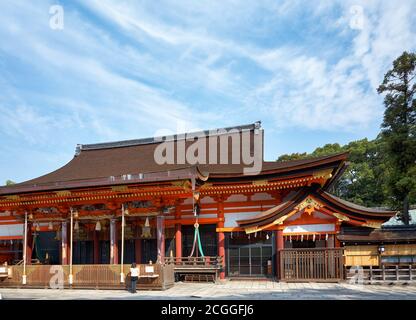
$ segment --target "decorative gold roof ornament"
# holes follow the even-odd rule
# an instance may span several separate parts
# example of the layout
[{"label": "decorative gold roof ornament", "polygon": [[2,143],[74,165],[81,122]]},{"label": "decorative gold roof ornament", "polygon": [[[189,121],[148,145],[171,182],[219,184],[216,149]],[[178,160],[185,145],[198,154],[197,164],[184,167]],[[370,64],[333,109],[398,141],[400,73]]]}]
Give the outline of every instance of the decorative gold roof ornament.
[{"label": "decorative gold roof ornament", "polygon": [[362,225],[363,227],[367,227],[376,229],[381,228],[382,222],[374,221],[365,221],[367,222]]},{"label": "decorative gold roof ornament", "polygon": [[323,207],[323,205],[312,198],[311,197],[307,197],[307,198],[295,207],[298,211],[302,211],[303,210],[310,215],[315,211],[318,210]]},{"label": "decorative gold roof ornament", "polygon": [[351,219],[346,216],[336,212],[333,212],[333,215],[340,221],[351,221],[349,220]]}]

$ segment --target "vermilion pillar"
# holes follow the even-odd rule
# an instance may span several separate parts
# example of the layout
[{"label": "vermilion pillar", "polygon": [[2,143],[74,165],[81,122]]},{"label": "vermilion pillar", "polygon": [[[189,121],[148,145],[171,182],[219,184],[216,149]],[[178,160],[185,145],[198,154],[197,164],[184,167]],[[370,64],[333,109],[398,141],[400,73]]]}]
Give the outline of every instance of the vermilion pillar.
[{"label": "vermilion pillar", "polygon": [[31,264],[32,256],[33,237],[32,232],[32,224],[30,223],[28,223],[27,230],[27,234],[26,253],[26,264]]},{"label": "vermilion pillar", "polygon": [[282,229],[278,229],[277,231],[276,229],[276,235],[275,239],[276,247],[276,278],[279,279],[281,278],[280,271],[280,250],[284,249],[284,242],[283,235],[283,231]]},{"label": "vermilion pillar", "polygon": [[63,265],[67,265],[68,263],[68,223],[65,221],[62,222],[61,233],[61,264]]},{"label": "vermilion pillar", "polygon": [[165,253],[165,247],[164,224],[164,216],[160,214],[156,217],[157,233],[157,248],[158,252],[157,253],[158,259],[160,263],[164,263]]},{"label": "vermilion pillar", "polygon": [[[218,232],[218,256],[222,258],[222,267],[220,273],[220,278],[221,280],[225,279],[225,237],[224,232]],[[224,206],[223,199],[219,198],[221,199],[218,199],[218,211],[217,215],[219,219],[219,221],[217,224],[217,228],[224,228]]]},{"label": "vermilion pillar", "polygon": [[182,257],[182,237],[181,224],[177,223],[176,225],[175,223],[175,246],[176,252],[175,254],[178,259]]},{"label": "vermilion pillar", "polygon": [[111,219],[110,222],[110,264],[118,264],[118,246],[116,226],[116,221],[115,219]]},{"label": "vermilion pillar", "polygon": [[220,279],[225,279],[225,237],[224,232],[219,232],[218,235],[218,254],[221,258],[222,256],[222,268],[220,274]]}]

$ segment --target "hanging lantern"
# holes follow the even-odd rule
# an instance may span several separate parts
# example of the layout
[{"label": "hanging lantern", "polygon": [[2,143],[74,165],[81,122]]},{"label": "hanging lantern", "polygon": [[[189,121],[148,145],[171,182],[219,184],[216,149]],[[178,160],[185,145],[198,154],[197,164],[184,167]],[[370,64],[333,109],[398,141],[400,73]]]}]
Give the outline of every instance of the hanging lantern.
[{"label": "hanging lantern", "polygon": [[40,231],[40,228],[39,223],[37,223],[35,229],[36,231]]},{"label": "hanging lantern", "polygon": [[151,236],[151,231],[150,226],[149,219],[150,218],[146,217],[145,223],[143,227],[142,228],[142,232],[141,237],[144,238],[150,238]]},{"label": "hanging lantern", "polygon": [[74,211],[73,216],[74,218],[78,218],[79,216],[78,211]]},{"label": "hanging lantern", "polygon": [[59,229],[56,231],[56,235],[55,239],[59,241],[61,240],[61,233]]},{"label": "hanging lantern", "polygon": [[301,242],[303,242],[303,233],[301,236]]},{"label": "hanging lantern", "polygon": [[266,239],[269,240],[269,238],[270,238],[268,233],[266,233]]},{"label": "hanging lantern", "polygon": [[326,234],[325,239],[327,242],[328,238],[328,234]]},{"label": "hanging lantern", "polygon": [[95,230],[97,231],[101,231],[101,225],[100,221],[97,221],[96,223]]},{"label": "hanging lantern", "polygon": [[291,235],[289,235],[289,239],[290,243],[292,243],[292,239]]},{"label": "hanging lantern", "polygon": [[48,230],[53,230],[53,226],[52,222],[49,222],[48,226]]},{"label": "hanging lantern", "polygon": [[232,240],[233,238],[233,232],[231,232],[230,237]]},{"label": "hanging lantern", "polygon": [[316,235],[314,233],[313,236],[313,242],[315,242]]},{"label": "hanging lantern", "polygon": [[250,239],[250,234],[248,234],[248,239]]},{"label": "hanging lantern", "polygon": [[28,216],[28,219],[31,220],[33,219],[33,215],[31,212]]},{"label": "hanging lantern", "polygon": [[74,225],[74,230],[79,230],[79,223],[77,220]]},{"label": "hanging lantern", "polygon": [[254,236],[256,239],[257,235],[257,232],[255,232]]},{"label": "hanging lantern", "polygon": [[193,197],[196,202],[198,202],[200,197],[200,192],[196,191],[193,193]]}]

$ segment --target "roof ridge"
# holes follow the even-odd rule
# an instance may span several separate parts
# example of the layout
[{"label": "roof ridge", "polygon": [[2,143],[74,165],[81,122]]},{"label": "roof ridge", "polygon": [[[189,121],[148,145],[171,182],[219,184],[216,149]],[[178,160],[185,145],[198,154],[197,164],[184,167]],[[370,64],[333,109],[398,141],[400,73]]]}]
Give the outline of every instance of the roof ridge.
[{"label": "roof ridge", "polygon": [[261,129],[261,121],[257,121],[257,122],[250,124],[222,128],[210,129],[192,132],[187,132],[179,134],[168,135],[166,136],[152,137],[137,139],[125,140],[109,142],[90,144],[77,144],[76,149],[75,155],[79,155],[81,151],[106,149],[126,147],[133,146],[150,144],[157,143],[164,141],[176,141],[185,139],[187,135],[207,135],[212,134],[212,130],[217,132],[213,135],[221,135],[226,133],[219,130],[229,131],[233,129],[237,129],[239,131],[246,130]]}]

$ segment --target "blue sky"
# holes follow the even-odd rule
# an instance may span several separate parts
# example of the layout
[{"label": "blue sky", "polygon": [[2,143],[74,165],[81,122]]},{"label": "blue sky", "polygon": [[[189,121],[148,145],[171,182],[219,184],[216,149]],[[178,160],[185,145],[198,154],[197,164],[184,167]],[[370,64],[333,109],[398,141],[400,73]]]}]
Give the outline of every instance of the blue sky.
[{"label": "blue sky", "polygon": [[[373,139],[378,132],[383,112],[382,99],[375,90],[393,61],[402,51],[416,49],[416,1],[155,1],[40,1],[1,1],[0,9],[0,184],[9,179],[19,182],[47,173],[63,165],[73,157],[76,143],[91,143],[153,136],[164,129],[172,132],[214,128],[262,121],[265,132],[265,159],[273,160],[283,153],[312,151],[315,147],[334,142],[344,143],[366,137]],[[64,27],[61,31],[50,28],[50,7],[57,4],[64,8]]]}]

